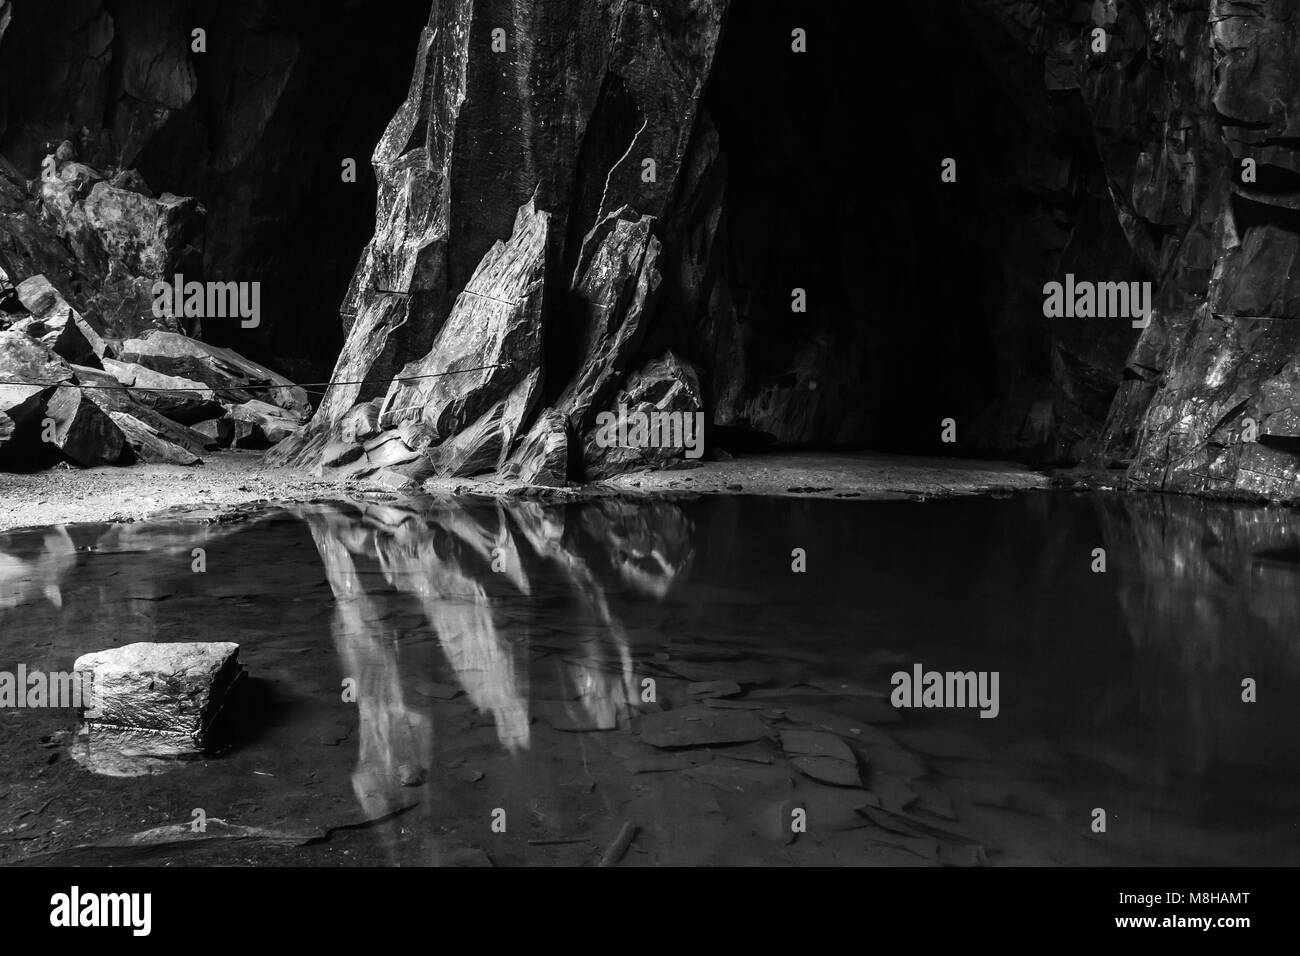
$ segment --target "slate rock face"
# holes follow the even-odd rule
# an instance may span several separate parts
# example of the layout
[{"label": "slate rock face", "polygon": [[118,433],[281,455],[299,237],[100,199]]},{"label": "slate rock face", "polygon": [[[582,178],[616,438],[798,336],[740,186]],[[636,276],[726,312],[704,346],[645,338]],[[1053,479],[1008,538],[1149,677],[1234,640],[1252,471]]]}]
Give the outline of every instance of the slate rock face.
[{"label": "slate rock face", "polygon": [[[167,417],[154,407],[153,396],[164,393],[151,393],[142,389],[128,389],[108,371],[73,365],[73,371],[79,384],[94,386],[85,389],[84,395],[106,412],[122,431],[139,461],[150,463],[196,464],[206,449],[217,445],[198,432]],[[175,393],[165,393],[169,401],[174,399]]]},{"label": "slate rock face", "polygon": [[87,396],[86,391],[73,385],[60,385],[46,402],[45,419],[53,424],[50,443],[71,461],[87,467],[117,463],[123,458],[127,442],[117,424]]},{"label": "slate rock face", "polygon": [[[1297,120],[1283,105],[1297,96],[1297,25],[1291,5],[1273,0],[1250,3],[1208,0],[1195,3],[1097,4],[1090,9],[980,0],[974,5],[987,40],[997,27],[1010,48],[1043,58],[1046,89],[1079,91],[1109,184],[1109,201],[1139,273],[1156,285],[1154,319],[1129,346],[1126,357],[1098,382],[1093,394],[1110,403],[1104,423],[1084,422],[1076,450],[1100,463],[1126,466],[1129,480],[1137,488],[1289,498],[1299,494],[1297,448],[1288,432],[1295,413],[1295,392],[1287,386],[1300,345],[1300,297],[1289,265],[1300,244],[1295,218],[1300,152],[1295,146]],[[1107,31],[1107,52],[1092,52],[1088,39],[1096,26]],[[1242,175],[1244,159],[1255,163],[1253,182]],[[1090,271],[1120,264],[1113,254]]]},{"label": "slate rock face", "polygon": [[628,420],[635,416],[645,416],[644,435],[638,436],[631,427],[626,429],[627,444],[609,443],[617,435],[599,424],[584,435],[582,453],[588,477],[601,478],[629,471],[697,459],[702,455],[704,439],[703,402],[696,370],[670,351],[632,375],[608,412],[607,423],[621,416]]},{"label": "slate rock face", "polygon": [[660,278],[655,266],[662,246],[650,231],[654,221],[647,216],[633,220],[628,206],[611,215],[587,239],[594,248],[573,296],[580,305],[582,356],[577,373],[557,401],[558,407],[567,414],[574,431],[585,431],[619,385],[623,371],[640,343]]},{"label": "slate rock face", "polygon": [[[72,308],[100,337],[122,339],[152,328],[180,329],[177,320],[153,315],[152,284],[193,266],[201,238],[203,208],[196,200],[167,194],[156,200],[109,184],[93,169],[74,160],[61,161],[50,153],[30,195],[27,184],[14,167],[0,164],[0,261],[15,283],[40,275],[63,301],[55,305]],[[41,299],[48,294],[43,288],[35,294]]]},{"label": "slate rock face", "polygon": [[24,322],[12,327],[38,339],[57,354],[71,363],[94,366],[99,364],[109,349],[105,340],[63,297],[42,274],[23,279],[15,288],[18,299],[32,316]]},{"label": "slate rock face", "polygon": [[20,332],[9,330],[0,333],[0,466],[30,468],[37,464],[37,445],[47,402],[61,383],[73,380],[72,371],[68,364],[40,343]]},{"label": "slate rock face", "polygon": [[511,448],[522,431],[522,423],[532,411],[536,401],[540,379],[540,370],[535,370],[504,399],[497,403],[470,426],[427,452],[434,475],[455,477],[468,476],[501,469]]},{"label": "slate rock face", "polygon": [[[727,6],[725,0],[660,5],[584,1],[559,10],[460,0],[435,5],[420,39],[409,95],[375,149],[373,162],[379,186],[375,233],[354,276],[343,309],[347,339],[332,378],[346,381],[391,380],[393,384],[331,386],[308,429],[275,450],[274,459],[319,467],[345,437],[338,427],[351,408],[383,395],[380,428],[418,421],[424,427],[415,439],[438,468],[456,472],[505,462],[533,423],[537,405],[508,399],[530,375],[540,371],[539,396],[581,429],[615,395],[635,357],[659,280],[654,264],[661,244],[652,231],[673,205]],[[490,53],[491,30],[506,30],[506,53]],[[464,368],[509,362],[509,368],[465,373]],[[398,380],[419,375],[438,376],[409,383]],[[548,480],[559,480],[553,455]]]},{"label": "slate rock face", "polygon": [[436,443],[455,435],[530,375],[536,376],[540,365],[542,285],[549,217],[536,211],[530,203],[520,209],[510,241],[497,243],[482,260],[434,341],[428,355],[402,369],[380,408],[380,427],[393,427],[406,422],[417,422],[427,429],[429,441]]},{"label": "slate rock face", "polygon": [[286,378],[261,365],[234,352],[181,334],[165,332],[151,332],[143,337],[125,340],[121,346],[122,359],[165,374],[178,374],[175,370],[191,369],[209,386],[245,395],[259,398],[291,413],[304,415],[311,409],[306,393]]},{"label": "slate rock face", "polygon": [[[351,409],[383,397],[381,429],[419,417],[426,428],[406,444],[445,470],[479,469],[503,457],[494,407],[507,389],[487,385],[483,402],[462,413],[452,377],[402,384],[404,375],[441,374],[468,355],[513,352],[510,386],[537,367],[543,372],[538,406],[556,410],[582,449],[562,479],[589,479],[631,468],[661,466],[679,455],[603,454],[590,440],[596,418],[628,387],[630,374],[671,350],[692,366],[705,421],[790,444],[863,444],[885,433],[877,396],[900,378],[888,356],[912,345],[930,348],[921,333],[902,334],[863,313],[896,307],[861,285],[855,252],[822,249],[823,272],[851,291],[829,307],[851,314],[840,321],[776,316],[766,267],[799,245],[821,248],[815,236],[781,238],[770,219],[785,206],[760,203],[757,216],[746,216],[755,191],[732,193],[727,151],[764,151],[715,124],[704,103],[729,14],[729,3],[577,4],[563,12],[524,12],[501,2],[437,4],[420,38],[410,90],[373,154],[380,187],[374,230],[342,309],[347,338],[333,377],[353,384],[331,387],[310,427],[272,453],[276,460],[329,469],[335,460],[355,468],[357,438],[339,427]],[[991,320],[995,368],[988,373],[1003,393],[966,419],[968,447],[1067,459],[1094,452],[1136,331],[1043,324],[1039,281],[1060,266],[1141,274],[1159,261],[1129,210],[1112,209],[1103,178],[1058,147],[1059,125],[1078,118],[1054,115],[1046,89],[1090,87],[1096,98],[1130,95],[1088,78],[1102,64],[1044,56],[1076,26],[1073,12],[990,2],[970,17],[977,46],[990,30],[1012,30],[1012,56],[991,68],[1016,94],[995,120],[1013,123],[1032,161],[1013,171],[1049,208],[1018,220],[998,207],[989,235],[1015,237],[1002,263],[1008,286]],[[541,268],[539,317],[515,315],[514,350],[471,340],[464,293],[505,266],[495,245]],[[760,86],[784,137],[798,137],[798,95]],[[543,255],[516,240],[521,209],[549,217]],[[771,194],[807,173],[778,160],[752,167]],[[1129,131],[1107,126],[1097,133],[1118,161]],[[891,222],[904,221],[910,197],[886,196]],[[503,26],[507,51],[492,52],[487,35]],[[536,424],[530,412],[511,438],[517,446]],[[475,374],[462,387],[472,397],[487,384]],[[551,423],[544,430],[554,451],[561,432]],[[796,80],[797,67],[782,66],[781,83]],[[1160,201],[1160,223],[1180,207]],[[802,190],[803,202],[819,202],[824,192]],[[1124,112],[1112,102],[1100,127]],[[855,222],[830,217],[829,226],[855,229]],[[506,442],[505,462],[520,454]],[[816,25],[833,33],[833,16]]]},{"label": "slate rock face", "polygon": [[531,429],[522,440],[503,470],[506,474],[514,476],[529,484],[543,486],[564,487],[566,479],[569,449],[566,418],[552,407],[539,414]]}]

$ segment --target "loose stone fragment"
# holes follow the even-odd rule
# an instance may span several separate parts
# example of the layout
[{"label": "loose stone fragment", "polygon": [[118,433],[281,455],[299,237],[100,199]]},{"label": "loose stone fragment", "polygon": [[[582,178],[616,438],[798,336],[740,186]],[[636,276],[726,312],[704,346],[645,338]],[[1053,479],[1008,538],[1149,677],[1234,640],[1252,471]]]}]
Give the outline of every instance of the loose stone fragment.
[{"label": "loose stone fragment", "polygon": [[83,655],[75,662],[74,671],[89,672],[93,688],[90,707],[86,707],[84,732],[91,752],[100,744],[126,745],[134,757],[188,757],[202,752],[215,721],[234,684],[244,675],[238,660],[239,645],[228,642],[171,643],[167,644],[141,642]]}]

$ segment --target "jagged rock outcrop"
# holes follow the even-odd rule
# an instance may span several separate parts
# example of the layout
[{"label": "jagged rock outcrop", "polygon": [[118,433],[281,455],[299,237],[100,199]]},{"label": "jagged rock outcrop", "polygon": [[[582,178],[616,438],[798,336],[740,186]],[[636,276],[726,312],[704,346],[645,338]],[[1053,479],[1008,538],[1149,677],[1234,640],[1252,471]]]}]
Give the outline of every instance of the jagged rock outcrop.
[{"label": "jagged rock outcrop", "polygon": [[166,193],[159,200],[107,183],[98,171],[76,160],[71,144],[66,142],[46,157],[38,179],[28,186],[14,168],[0,169],[0,265],[15,282],[41,275],[44,282],[28,294],[38,301],[25,304],[40,318],[48,308],[71,309],[83,317],[91,315],[97,335],[123,339],[153,328],[180,330],[178,320],[154,314],[153,282],[166,281],[195,261],[204,210],[195,200]]},{"label": "jagged rock outcrop", "polygon": [[[356,455],[338,448],[350,411],[382,395],[379,429],[401,429],[403,446],[426,456],[434,473],[460,474],[503,465],[531,426],[538,401],[547,400],[579,435],[622,384],[642,338],[659,279],[654,224],[673,207],[727,6],[725,0],[660,4],[581,2],[563,10],[526,9],[502,2],[460,1],[436,4],[421,38],[409,96],[381,139],[372,159],[380,184],[375,233],[353,278],[343,309],[348,336],[332,378],[345,384],[331,386],[306,433],[276,449],[276,459],[307,465],[358,468]],[[554,454],[525,470],[556,481]],[[504,49],[493,50],[493,31],[504,32]],[[350,444],[374,442],[352,431]],[[542,438],[539,451],[558,442]]]},{"label": "jagged rock outcrop", "polygon": [[[524,204],[549,215],[538,348],[527,319],[514,375],[541,368],[539,406],[564,416],[563,440],[551,418],[530,444],[529,461],[549,447],[550,464],[525,467],[518,446],[534,424],[530,414],[507,436],[498,407],[419,431],[409,421],[399,440],[429,461],[415,470],[461,473],[513,461],[508,472],[554,475],[555,449],[574,447],[565,478],[584,479],[682,458],[679,454],[607,454],[592,441],[594,420],[628,384],[629,373],[671,350],[693,369],[701,408],[718,433],[790,444],[932,447],[917,436],[951,413],[962,421],[960,452],[993,452],[1061,462],[1109,453],[1145,414],[1151,377],[1126,355],[1162,340],[1161,319],[1208,274],[1214,222],[1226,206],[1227,179],[1204,159],[1224,147],[1213,97],[1223,95],[1208,58],[1211,4],[1156,8],[1145,22],[1111,4],[979,2],[964,10],[962,68],[987,71],[969,100],[1006,139],[998,150],[963,156],[981,188],[941,187],[928,164],[974,136],[935,128],[909,113],[899,135],[928,166],[879,198],[886,232],[947,215],[961,243],[930,242],[900,252],[861,234],[864,208],[848,184],[857,160],[822,113],[803,126],[800,102],[845,80],[836,66],[846,55],[833,14],[799,12],[830,51],[805,66],[764,46],[791,12],[775,2],[728,14],[726,5],[664,1],[540,17],[486,2],[438,4],[422,36],[409,96],[374,153],[380,192],[375,231],[343,306],[348,339],[333,377],[353,384],[332,387],[308,432],[280,449],[284,461],[354,469],[371,434],[340,443],[346,415],[378,398],[442,410],[452,382],[387,384],[403,374],[442,374],[481,345],[469,339],[459,298]],[[1156,331],[1043,317],[1042,286],[1068,270],[1103,281],[1166,281],[1156,296]],[[915,289],[957,268],[933,307],[977,311],[955,334],[928,331],[915,312]],[[953,28],[928,5],[907,15],[922,46],[953,44]],[[807,175],[817,147],[785,157],[763,144],[794,141],[822,136],[825,175]],[[1238,312],[1287,293],[1252,280],[1228,298]],[[823,229],[814,236],[771,228],[792,217]],[[1196,59],[1146,56],[1152,46],[1199,51]],[[864,290],[863,259],[874,255],[885,265]],[[540,68],[559,56],[564,94],[542,101],[562,80]],[[719,55],[730,70],[705,92]],[[972,266],[963,245],[994,249]],[[1094,28],[1105,31],[1106,50],[1090,53]],[[1261,274],[1277,252],[1252,254]],[[915,363],[940,367],[915,383]],[[1121,83],[1125,70],[1139,70],[1144,84]],[[492,49],[491,30],[506,36],[504,51]],[[903,387],[918,393],[898,415]],[[1205,167],[1190,176],[1183,155]],[[790,305],[811,292],[814,308]],[[962,296],[983,288],[983,303]]]},{"label": "jagged rock outcrop", "polygon": [[[1104,427],[1080,433],[1077,451],[1100,462],[1126,466],[1131,485],[1173,491],[1292,497],[1299,495],[1295,392],[1289,385],[1300,346],[1300,307],[1289,265],[1299,245],[1300,152],[1295,149],[1296,121],[1285,105],[1297,96],[1298,27],[1290,4],[1276,0],[1201,0],[1191,3],[1044,5],[982,0],[974,5],[1001,30],[1002,49],[1040,60],[1046,89],[1078,95],[1102,164],[1114,220],[1122,231],[1138,274],[1155,285],[1155,315],[1118,364],[1100,363],[1123,374],[1105,373],[1094,393],[1110,403]],[[1092,262],[1087,270],[1098,279],[1122,279],[1122,255],[1112,254]],[[1109,335],[1111,350],[1128,336],[1121,332]],[[1096,324],[1076,323],[1080,334],[1094,332]]]},{"label": "jagged rock outcrop", "polygon": [[381,405],[379,423],[382,428],[414,423],[431,444],[441,442],[461,431],[487,408],[540,369],[542,294],[549,217],[529,204],[520,209],[510,241],[496,243],[486,255],[460,296],[426,356],[403,367]]},{"label": "jagged rock outcrop", "polygon": [[648,216],[635,217],[627,206],[608,216],[587,238],[594,250],[574,291],[574,299],[581,304],[581,358],[576,374],[557,401],[557,407],[568,416],[570,427],[578,434],[584,433],[620,383],[622,374],[642,339],[661,277],[656,268],[661,245],[651,231],[654,221]]},{"label": "jagged rock outcrop", "polygon": [[554,408],[548,408],[539,414],[532,427],[520,442],[514,453],[502,469],[503,473],[529,484],[544,486],[561,487],[565,486],[569,453],[567,423],[565,417]]},{"label": "jagged rock outcrop", "polygon": [[[157,200],[131,171],[118,171],[109,183],[96,169],[77,161],[69,142],[48,156],[40,178],[25,185],[11,168],[0,168],[0,263],[16,284],[5,299],[4,330],[0,335],[0,468],[29,469],[66,461],[85,466],[143,461],[193,464],[205,449],[233,442],[243,447],[264,447],[296,432],[311,408],[306,392],[273,371],[238,354],[182,334],[177,320],[155,307],[154,282],[169,281],[189,256],[202,210],[193,200],[165,194]],[[223,422],[208,437],[186,427],[213,420]]]},{"label": "jagged rock outcrop", "polygon": [[427,452],[434,475],[460,477],[500,470],[521,432],[523,424],[535,405],[540,381],[540,370],[535,370],[505,398],[495,404],[475,422]]},{"label": "jagged rock outcrop", "polygon": [[0,467],[13,465],[22,457],[19,449],[32,440],[33,431],[38,435],[46,402],[58,385],[72,379],[72,372],[67,364],[43,345],[20,332],[4,331],[0,333]]},{"label": "jagged rock outcrop", "polygon": [[140,338],[128,339],[120,344],[122,360],[167,375],[190,376],[216,390],[222,399],[232,404],[240,404],[252,400],[255,394],[278,407],[301,417],[310,412],[310,405],[306,392],[283,376],[232,351],[181,334],[166,332],[152,332]]},{"label": "jagged rock outcrop", "polygon": [[641,468],[671,465],[699,458],[704,443],[704,405],[696,371],[671,351],[632,374],[603,419],[583,435],[582,453],[586,473],[593,478],[602,478]]},{"label": "jagged rock outcrop", "polygon": [[47,442],[70,461],[86,466],[118,463],[122,458],[128,443],[117,424],[87,397],[86,391],[74,385],[60,385],[45,403],[44,415],[51,426]]},{"label": "jagged rock outcrop", "polygon": [[[1276,498],[1300,495],[1300,442],[1294,428],[1298,395],[1288,387],[1300,349],[1300,301],[1290,268],[1300,244],[1300,227],[1294,216],[1300,191],[1300,154],[1295,145],[1297,122],[1282,105],[1300,93],[1294,67],[1299,49],[1294,11],[1284,3],[1241,4],[1215,0],[1204,23],[1182,11],[1164,11],[1166,22],[1200,40],[1188,74],[1174,78],[1174,87],[1214,117],[1213,134],[1180,153],[1189,181],[1211,183],[1204,196],[1188,196],[1188,239],[1169,253],[1171,276],[1162,285],[1166,306],[1135,348],[1128,365],[1142,385],[1126,389],[1117,400],[1110,424],[1108,454],[1131,459],[1130,480],[1140,487],[1192,492],[1249,493]],[[1254,163],[1255,175],[1244,175],[1246,163]]]},{"label": "jagged rock outcrop", "polygon": [[15,287],[16,296],[30,314],[30,318],[10,325],[12,330],[19,331],[37,339],[68,362],[85,365],[99,365],[107,350],[105,340],[59,293],[42,274],[27,278]]}]

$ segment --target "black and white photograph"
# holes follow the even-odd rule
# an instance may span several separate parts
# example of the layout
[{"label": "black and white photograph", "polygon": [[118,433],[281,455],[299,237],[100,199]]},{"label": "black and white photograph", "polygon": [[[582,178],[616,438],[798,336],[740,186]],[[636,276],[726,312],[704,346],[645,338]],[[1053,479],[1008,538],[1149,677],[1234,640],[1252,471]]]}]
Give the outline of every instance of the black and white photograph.
[{"label": "black and white photograph", "polygon": [[[402,868],[646,869],[598,884],[618,899],[667,892],[750,909],[758,891],[739,870],[869,868],[876,909],[904,911],[924,895],[928,921],[974,906],[1010,940],[1023,931],[1017,894],[1050,908],[1057,934],[1234,947],[1267,924],[1255,886],[1284,886],[1300,855],[1300,4],[1292,0],[105,0],[0,0],[0,871],[13,920],[70,940],[186,939],[195,898],[283,913],[315,878],[329,901],[360,892],[419,913],[422,888],[557,894],[571,877],[400,878]],[[826,893],[872,894],[827,872]]]}]

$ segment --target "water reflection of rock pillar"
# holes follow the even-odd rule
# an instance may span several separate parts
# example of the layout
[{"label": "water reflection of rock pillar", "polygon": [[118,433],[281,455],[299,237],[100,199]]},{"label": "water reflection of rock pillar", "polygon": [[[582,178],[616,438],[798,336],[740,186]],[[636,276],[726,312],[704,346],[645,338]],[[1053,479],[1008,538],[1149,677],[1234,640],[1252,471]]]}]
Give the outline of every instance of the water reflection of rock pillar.
[{"label": "water reflection of rock pillar", "polygon": [[[1300,524],[1290,509],[1257,508],[1172,495],[1142,496],[1107,496],[1096,500],[1110,567],[1134,646],[1136,683],[1155,693],[1153,699],[1140,701],[1145,731],[1162,753],[1191,755],[1193,769],[1202,773],[1215,764],[1232,765],[1279,760],[1278,742],[1251,730],[1250,711],[1239,702],[1241,678],[1267,676],[1273,685],[1293,686],[1300,661],[1294,636],[1300,628],[1300,593],[1294,561],[1269,557],[1299,554]],[[1166,679],[1162,686],[1152,684],[1158,674]],[[1171,770],[1184,767],[1171,759]]]},{"label": "water reflection of rock pillar", "polygon": [[[528,591],[518,554],[503,522],[481,521],[482,512],[455,509],[424,515],[399,506],[366,506],[356,509],[345,506],[315,506],[298,511],[310,527],[336,599],[335,638],[345,675],[357,677],[361,744],[353,784],[368,818],[380,817],[408,803],[414,795],[403,787],[432,778],[433,738],[430,717],[407,703],[402,687],[401,636],[384,618],[385,601],[368,595],[353,555],[375,560],[390,586],[417,599],[456,679],[476,709],[493,717],[501,744],[511,753],[529,747],[526,649],[504,639],[495,622],[487,584]],[[499,574],[492,571],[494,561],[506,570]],[[407,678],[430,675],[406,673]]]},{"label": "water reflection of rock pillar", "polygon": [[527,646],[510,641],[497,627],[488,587],[511,589],[527,596],[530,589],[515,542],[504,522],[500,507],[469,510],[450,505],[448,509],[418,517],[404,512],[402,520],[386,522],[374,535],[375,554],[390,585],[416,597],[460,686],[478,710],[492,715],[500,742],[511,753],[528,747],[530,741],[527,682]]},{"label": "water reflection of rock pillar", "polygon": [[367,819],[383,818],[415,801],[403,789],[424,782],[432,756],[433,730],[431,719],[407,703],[402,688],[397,633],[365,590],[341,529],[334,522],[349,519],[310,512],[304,514],[320,553],[335,600],[334,637],[344,677],[355,678],[360,736],[357,767],[352,776],[354,790]]},{"label": "water reflection of rock pillar", "polygon": [[[574,721],[603,729],[613,729],[639,701],[628,631],[609,605],[609,589],[621,587],[638,596],[662,600],[676,579],[689,568],[692,560],[691,525],[676,505],[668,502],[634,502],[612,499],[590,503],[581,510],[547,507],[535,502],[518,502],[509,511],[518,532],[536,554],[556,566],[569,581],[593,633],[580,642],[581,658],[567,658],[561,666],[561,684],[577,698],[569,707]],[[566,528],[565,515],[581,516]]]},{"label": "water reflection of rock pillar", "polygon": [[63,577],[76,563],[75,546],[64,527],[60,525],[49,529],[43,536],[43,549],[38,557],[25,559],[0,550],[0,612],[15,609],[25,604],[37,595],[42,595],[55,609],[62,609],[63,601],[61,585]]},{"label": "water reflection of rock pillar", "polygon": [[[528,633],[535,616],[526,612],[504,628],[500,598],[507,598],[506,615],[517,597],[534,594],[530,575],[547,567],[559,571],[566,596],[577,600],[588,631],[579,648],[560,661],[567,705],[582,724],[612,729],[636,702],[635,674],[626,629],[609,604],[609,588],[659,600],[691,560],[690,527],[675,506],[600,502],[583,509],[581,518],[566,529],[565,510],[524,502],[510,506],[448,503],[426,512],[396,505],[314,506],[299,511],[310,526],[336,599],[335,638],[346,675],[358,677],[361,748],[354,783],[368,817],[380,816],[403,804],[402,778],[433,760],[432,732],[427,715],[412,710],[403,697],[399,652],[403,643],[381,613],[392,601],[368,595],[353,556],[374,559],[390,587],[416,598],[456,681],[479,712],[491,715],[500,745],[511,754],[526,751],[530,744]],[[510,779],[530,795],[541,769],[526,762],[511,765]]]}]

